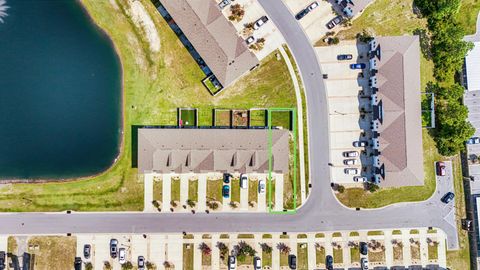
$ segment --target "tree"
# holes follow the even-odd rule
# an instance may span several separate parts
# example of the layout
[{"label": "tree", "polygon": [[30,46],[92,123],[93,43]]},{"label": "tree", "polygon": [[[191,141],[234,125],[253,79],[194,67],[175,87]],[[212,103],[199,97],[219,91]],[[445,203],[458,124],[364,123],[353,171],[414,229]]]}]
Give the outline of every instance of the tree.
[{"label": "tree", "polygon": [[219,250],[220,250],[220,254],[222,258],[226,258],[225,257],[228,253],[228,247],[222,242],[217,242],[217,245],[216,245]]},{"label": "tree", "polygon": [[259,246],[261,246],[262,251],[268,254],[272,253],[272,247],[266,243],[263,243]]},{"label": "tree", "polygon": [[93,270],[93,266],[91,262],[86,262],[85,265],[85,270]]},{"label": "tree", "polygon": [[339,193],[344,193],[345,189],[346,188],[342,185],[338,185],[337,190]]},{"label": "tree", "polygon": [[237,22],[241,20],[244,16],[245,12],[243,8],[240,4],[235,4],[230,6],[231,15],[227,18],[232,21],[237,21]]},{"label": "tree", "polygon": [[191,207],[191,208],[195,207],[196,203],[196,202],[190,199],[187,200],[187,205]]},{"label": "tree", "polygon": [[148,261],[147,260],[146,265],[147,270],[154,270],[156,269],[156,265],[153,263]]},{"label": "tree", "polygon": [[208,203],[207,201],[207,205],[210,209],[215,210],[219,208],[219,204],[217,202],[213,201],[209,201]]},{"label": "tree", "polygon": [[121,269],[124,270],[129,270],[133,269],[133,264],[129,261],[125,262],[125,263],[121,265]]},{"label": "tree", "polygon": [[200,251],[201,249],[202,254],[207,256],[210,255],[211,255],[211,249],[206,243],[202,242],[199,246]]},{"label": "tree", "polygon": [[428,17],[433,17],[437,19],[445,18],[446,17],[457,13],[460,7],[460,0],[434,0],[436,1],[428,0],[414,0],[414,4],[421,10],[422,14]]},{"label": "tree", "polygon": [[285,254],[289,254],[291,250],[291,248],[284,243],[279,243],[278,245],[277,243],[277,248],[281,253]]},{"label": "tree", "polygon": [[104,270],[111,270],[112,268],[111,264],[109,263],[111,262],[105,261],[104,262]]}]

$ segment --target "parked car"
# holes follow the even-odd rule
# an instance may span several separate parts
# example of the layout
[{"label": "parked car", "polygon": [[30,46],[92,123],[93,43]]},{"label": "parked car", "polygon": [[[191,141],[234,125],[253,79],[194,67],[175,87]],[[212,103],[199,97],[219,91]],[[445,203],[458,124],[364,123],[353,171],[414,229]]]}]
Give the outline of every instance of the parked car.
[{"label": "parked car", "polygon": [[126,252],[125,248],[120,248],[119,251],[119,263],[121,264],[125,264],[126,260]]},{"label": "parked car", "polygon": [[355,141],[354,143],[353,141],[353,146],[356,147],[364,147],[368,146],[368,142],[366,141]]},{"label": "parked car", "polygon": [[221,1],[218,5],[220,9],[222,9],[229,5],[231,2],[230,0],[225,0]]},{"label": "parked car", "polygon": [[436,163],[436,172],[438,176],[445,176],[446,174],[446,170],[445,163],[440,161],[439,161],[437,162]]},{"label": "parked car", "polygon": [[328,29],[332,29],[333,28],[337,25],[341,23],[343,21],[343,17],[339,15],[339,16],[336,17],[329,21],[326,26]]},{"label": "parked car", "polygon": [[240,188],[244,188],[244,189],[248,187],[248,176],[245,174],[241,174],[240,177]]},{"label": "parked car", "polygon": [[325,261],[325,265],[327,270],[333,270],[333,257],[331,255],[327,255]]},{"label": "parked car", "polygon": [[260,258],[258,257],[254,257],[253,266],[254,264],[254,270],[258,270],[262,269],[262,263]]},{"label": "parked car", "polygon": [[291,253],[288,257],[288,261],[290,269],[296,269],[297,267],[297,265],[296,256],[292,254]]},{"label": "parked car", "polygon": [[442,202],[446,204],[447,204],[454,199],[455,196],[453,192],[447,192],[441,199]]},{"label": "parked car", "polygon": [[263,16],[255,22],[253,28],[254,26],[254,30],[256,30],[260,28],[262,26],[267,22],[268,22],[268,18],[267,16]]},{"label": "parked car", "polygon": [[229,195],[230,189],[229,185],[223,185],[222,190],[222,196],[225,198],[229,198]]},{"label": "parked car", "polygon": [[350,69],[364,69],[366,68],[366,64],[362,63],[356,63],[354,64],[350,64]]},{"label": "parked car", "polygon": [[144,270],[145,268],[145,258],[143,256],[139,256],[137,262],[137,266],[138,270]]},{"label": "parked car", "polygon": [[231,174],[227,173],[224,173],[223,176],[223,182],[226,184],[230,183]]},{"label": "parked car", "polygon": [[367,177],[361,176],[354,176],[353,179],[354,182],[366,182],[368,181]]},{"label": "parked car", "polygon": [[353,59],[353,58],[352,54],[339,54],[341,55],[337,55],[337,60],[341,61],[344,60],[349,60]]},{"label": "parked car", "polygon": [[368,255],[368,246],[366,242],[360,242],[359,246],[359,250],[360,254],[365,255],[365,256]]},{"label": "parked car", "polygon": [[118,245],[118,240],[116,239],[111,239],[110,242],[110,255],[112,258],[116,258],[117,257],[118,249],[117,251]]},{"label": "parked car", "polygon": [[480,138],[478,137],[473,137],[471,138],[465,143],[470,144],[480,144]]},{"label": "parked car", "polygon": [[344,165],[356,165],[358,164],[358,160],[354,159],[347,159],[343,161]]},{"label": "parked car", "polygon": [[255,42],[256,39],[252,36],[249,36],[246,40],[246,44],[249,45]]},{"label": "parked car", "polygon": [[309,13],[309,10],[307,9],[303,9],[295,15],[295,18],[298,20],[302,19],[305,16]]},{"label": "parked car", "polygon": [[4,251],[0,251],[0,270],[1,270],[5,269],[6,257],[6,255]]},{"label": "parked car", "polygon": [[359,170],[356,168],[345,168],[344,171],[345,174],[350,175],[354,175],[359,173]]},{"label": "parked car", "polygon": [[266,187],[265,180],[260,180],[258,184],[258,192],[261,194],[265,193],[266,189]]},{"label": "parked car", "polygon": [[229,270],[237,269],[236,268],[236,257],[234,256],[229,256],[228,259],[228,266]]},{"label": "parked car", "polygon": [[361,269],[364,270],[368,270],[369,268],[368,263],[368,259],[366,258],[361,258]]},{"label": "parked car", "polygon": [[75,257],[74,264],[74,269],[77,270],[82,270],[82,259],[79,257]]},{"label": "parked car", "polygon": [[317,1],[315,1],[311,3],[306,9],[309,11],[311,11],[319,6],[319,5]]},{"label": "parked car", "polygon": [[87,244],[85,244],[84,247],[83,251],[84,255],[84,257],[85,259],[89,259],[90,257],[91,249],[91,245]]},{"label": "parked car", "polygon": [[343,152],[343,156],[346,157],[358,157],[358,155],[359,155],[357,151],[345,151],[347,152]]}]

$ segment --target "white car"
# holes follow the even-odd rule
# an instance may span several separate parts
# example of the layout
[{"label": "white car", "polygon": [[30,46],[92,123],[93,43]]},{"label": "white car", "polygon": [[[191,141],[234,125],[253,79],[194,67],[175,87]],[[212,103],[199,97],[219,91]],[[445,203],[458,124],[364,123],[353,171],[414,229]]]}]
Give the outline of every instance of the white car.
[{"label": "white car", "polygon": [[368,263],[368,259],[366,258],[362,258],[361,261],[361,269],[364,270],[368,270],[369,268]]},{"label": "white car", "polygon": [[359,155],[357,151],[345,151],[347,152],[343,152],[343,156],[346,157],[350,157],[348,158],[354,157],[358,157],[358,155]]},{"label": "white car", "polygon": [[243,188],[244,189],[248,187],[248,176],[245,174],[241,174],[240,177],[240,188]]},{"label": "white car", "polygon": [[480,144],[480,138],[478,137],[474,137],[470,138],[467,142],[467,144]]},{"label": "white car", "polygon": [[262,17],[255,22],[253,27],[255,31],[256,30],[257,30],[268,21],[268,17],[266,16],[264,16]]},{"label": "white car", "polygon": [[345,168],[344,171],[345,174],[350,175],[354,175],[359,173],[359,170],[356,168]]},{"label": "white car", "polygon": [[119,263],[121,264],[125,264],[126,262],[126,253],[125,248],[120,248],[119,251]]},{"label": "white car", "polygon": [[228,259],[228,266],[229,270],[233,270],[236,269],[236,257],[234,256],[229,256]]},{"label": "white car", "polygon": [[254,257],[254,269],[256,270],[260,270],[262,269],[262,265],[261,260],[259,257]]},{"label": "white car", "polygon": [[306,8],[307,10],[311,11],[319,6],[318,2],[316,1],[314,2],[313,2]]},{"label": "white car", "polygon": [[354,159],[347,159],[343,161],[344,165],[356,165],[358,164],[358,160]]},{"label": "white car", "polygon": [[249,36],[246,40],[246,44],[249,45],[255,42],[255,38],[253,36]]},{"label": "white car", "polygon": [[258,192],[261,194],[265,193],[266,189],[266,187],[265,180],[260,180],[258,184]]},{"label": "white car", "polygon": [[354,176],[353,179],[354,182],[367,182],[367,177],[359,176]]}]

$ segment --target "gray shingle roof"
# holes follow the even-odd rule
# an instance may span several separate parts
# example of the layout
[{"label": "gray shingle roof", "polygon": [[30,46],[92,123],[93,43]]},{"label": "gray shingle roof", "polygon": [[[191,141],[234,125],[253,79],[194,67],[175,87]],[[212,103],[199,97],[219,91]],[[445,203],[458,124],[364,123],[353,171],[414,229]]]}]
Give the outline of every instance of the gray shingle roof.
[{"label": "gray shingle roof", "polygon": [[[210,172],[249,172],[268,173],[268,131],[252,129],[155,129],[143,128],[138,130],[138,168],[140,172],[146,172],[153,171],[161,173],[168,173],[173,172],[180,173],[193,172],[197,173]],[[284,130],[272,130],[272,171],[279,173],[289,173],[289,132]]]},{"label": "gray shingle roof", "polygon": [[382,186],[394,186],[423,185],[424,181],[421,111],[420,66],[419,36],[399,36],[397,37],[379,37],[375,38],[381,49],[381,58],[378,62],[378,73],[376,73],[378,89],[377,95],[379,100],[382,100],[384,113],[383,122],[379,129],[380,137],[380,161],[385,165],[386,175]]},{"label": "gray shingle roof", "polygon": [[214,0],[160,0],[160,1],[207,64],[221,84],[226,87],[259,63],[258,59],[255,56],[247,47],[243,39],[239,37],[234,27],[221,12]]}]

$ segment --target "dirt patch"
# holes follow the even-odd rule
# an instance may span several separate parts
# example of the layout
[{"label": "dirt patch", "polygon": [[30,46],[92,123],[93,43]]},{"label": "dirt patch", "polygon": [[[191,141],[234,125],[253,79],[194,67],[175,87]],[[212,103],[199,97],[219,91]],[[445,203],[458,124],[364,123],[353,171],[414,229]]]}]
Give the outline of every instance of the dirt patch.
[{"label": "dirt patch", "polygon": [[28,242],[28,252],[32,253],[33,260],[32,262],[35,269],[64,270],[66,266],[74,265],[73,264],[76,252],[76,237],[70,237],[50,236],[48,237],[31,237]]},{"label": "dirt patch", "polygon": [[248,125],[248,111],[246,110],[234,110],[233,113],[233,126],[240,127],[247,127]]},{"label": "dirt patch", "polygon": [[143,29],[145,35],[148,41],[150,46],[150,50],[157,53],[160,49],[160,39],[157,30],[153,21],[149,15],[140,1],[136,1],[130,0],[131,12],[132,19],[136,26]]}]

